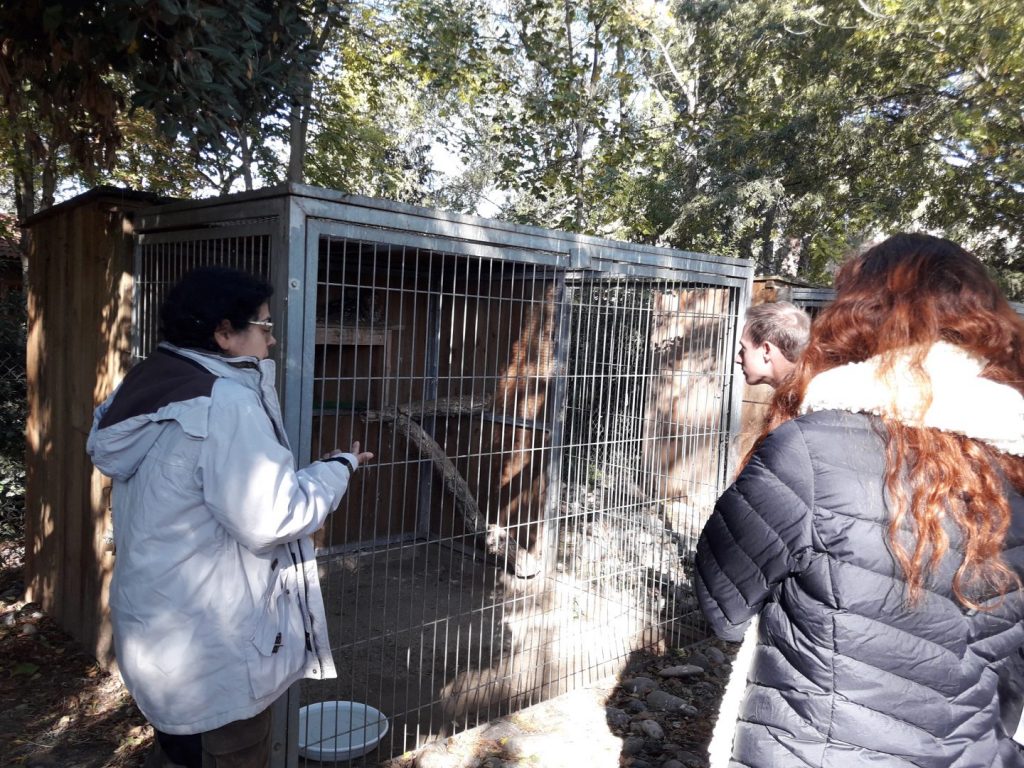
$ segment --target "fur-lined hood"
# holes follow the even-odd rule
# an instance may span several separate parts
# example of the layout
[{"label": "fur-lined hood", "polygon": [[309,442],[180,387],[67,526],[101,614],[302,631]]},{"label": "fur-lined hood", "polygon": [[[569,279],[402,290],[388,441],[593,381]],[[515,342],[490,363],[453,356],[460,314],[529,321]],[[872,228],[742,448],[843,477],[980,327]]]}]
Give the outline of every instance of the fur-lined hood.
[{"label": "fur-lined hood", "polygon": [[[910,354],[897,357],[891,369],[883,373],[882,358],[874,357],[863,362],[846,364],[819,374],[809,383],[800,411],[804,413],[826,410],[840,410],[885,416],[914,427],[928,427],[969,437],[986,443],[1005,453],[1024,457],[1024,396],[1014,388],[982,377],[985,361],[954,345],[944,342],[933,344],[923,362],[924,378],[910,369]],[[932,397],[928,403],[928,388]]]}]

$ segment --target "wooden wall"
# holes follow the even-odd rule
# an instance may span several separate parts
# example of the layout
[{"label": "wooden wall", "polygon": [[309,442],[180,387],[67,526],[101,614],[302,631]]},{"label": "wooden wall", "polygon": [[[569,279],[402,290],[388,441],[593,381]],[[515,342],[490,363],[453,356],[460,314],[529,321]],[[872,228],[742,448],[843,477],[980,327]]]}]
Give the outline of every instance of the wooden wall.
[{"label": "wooden wall", "polygon": [[108,480],[94,470],[85,449],[94,406],[107,396],[126,371],[130,350],[132,239],[129,211],[153,203],[153,196],[107,189],[95,190],[34,217],[27,223],[31,233],[27,281],[28,328],[27,355],[28,415],[26,433],[26,599],[37,602],[106,667],[114,660],[107,605],[107,589],[114,561],[103,539],[110,526]]}]

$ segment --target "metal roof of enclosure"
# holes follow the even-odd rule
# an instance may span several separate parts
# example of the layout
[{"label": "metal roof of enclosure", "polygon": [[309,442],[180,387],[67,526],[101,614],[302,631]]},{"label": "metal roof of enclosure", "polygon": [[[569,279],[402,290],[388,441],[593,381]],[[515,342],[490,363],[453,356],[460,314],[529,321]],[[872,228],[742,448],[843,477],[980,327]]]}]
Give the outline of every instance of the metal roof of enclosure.
[{"label": "metal roof of enclosure", "polygon": [[750,262],[590,237],[291,185],[280,188],[146,209],[136,216],[134,353],[141,358],[155,345],[156,310],[167,288],[189,269],[202,264],[223,263],[263,274],[277,286],[271,308],[278,338],[279,384],[288,435],[298,464],[357,439],[378,458],[358,475],[317,540],[338,680],[307,681],[293,692],[275,727],[280,765],[295,765],[310,732],[299,729],[299,703],[353,699],[387,714],[391,728],[372,758],[381,760],[620,671],[631,653],[665,639],[680,645],[704,636],[692,589],[692,556],[698,533],[730,473],[730,437],[738,421],[742,385],[733,371],[739,318],[749,301],[753,271]]},{"label": "metal roof of enclosure", "polygon": [[[836,296],[835,289],[823,287],[818,288],[800,287],[794,287],[791,291],[791,299],[793,303],[809,311],[813,315],[832,302]],[[1011,308],[1019,315],[1024,316],[1024,303],[1015,301],[1008,301]]]}]

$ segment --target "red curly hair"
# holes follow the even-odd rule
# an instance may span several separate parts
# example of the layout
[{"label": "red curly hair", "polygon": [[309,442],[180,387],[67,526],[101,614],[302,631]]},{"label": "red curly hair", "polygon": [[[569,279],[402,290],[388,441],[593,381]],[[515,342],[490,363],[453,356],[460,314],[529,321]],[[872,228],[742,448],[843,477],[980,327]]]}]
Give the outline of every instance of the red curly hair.
[{"label": "red curly hair", "polygon": [[[922,234],[898,234],[846,261],[836,278],[836,299],[814,320],[809,343],[792,376],[776,390],[763,432],[748,457],[769,431],[797,416],[809,382],[816,374],[849,363],[880,357],[883,369],[893,366],[897,357],[909,354],[911,371],[928,385],[922,364],[930,346],[941,339],[987,360],[982,377],[1011,386],[1024,395],[1024,321],[1013,311],[978,259],[951,241]],[[953,578],[952,589],[960,604],[979,610],[990,597],[1004,595],[1019,583],[1001,557],[1011,518],[1003,477],[1024,492],[1024,459],[1002,453],[979,441],[929,428],[915,428],[889,418],[881,418],[887,442],[886,486],[890,496],[891,517],[888,531],[892,549],[908,583],[910,603],[914,605],[951,544],[943,523],[950,519],[962,533],[963,560]]]}]

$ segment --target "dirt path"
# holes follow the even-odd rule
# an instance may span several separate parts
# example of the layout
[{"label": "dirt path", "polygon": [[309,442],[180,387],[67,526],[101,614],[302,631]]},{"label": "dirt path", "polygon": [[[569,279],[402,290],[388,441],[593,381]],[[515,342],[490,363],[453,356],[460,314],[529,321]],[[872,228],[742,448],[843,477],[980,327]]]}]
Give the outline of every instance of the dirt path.
[{"label": "dirt path", "polygon": [[590,768],[706,768],[707,749],[722,693],[730,671],[729,661],[736,648],[713,641],[688,650],[663,653],[641,652],[634,655],[621,679],[577,690],[517,712],[384,764],[385,768],[564,768],[575,765]]},{"label": "dirt path", "polygon": [[[701,768],[707,765],[706,751],[733,648],[713,641],[689,650],[634,654],[620,679],[580,689],[500,718],[416,752],[380,764],[370,754],[356,764],[386,768],[615,768]],[[153,734],[117,678],[106,673],[37,606],[22,602],[21,551],[9,542],[0,542],[0,766],[39,768],[141,768]]]},{"label": "dirt path", "polygon": [[101,670],[88,654],[35,605],[22,602],[21,546],[0,541],[0,766],[75,768],[136,768],[141,767],[152,733],[118,679]]}]

